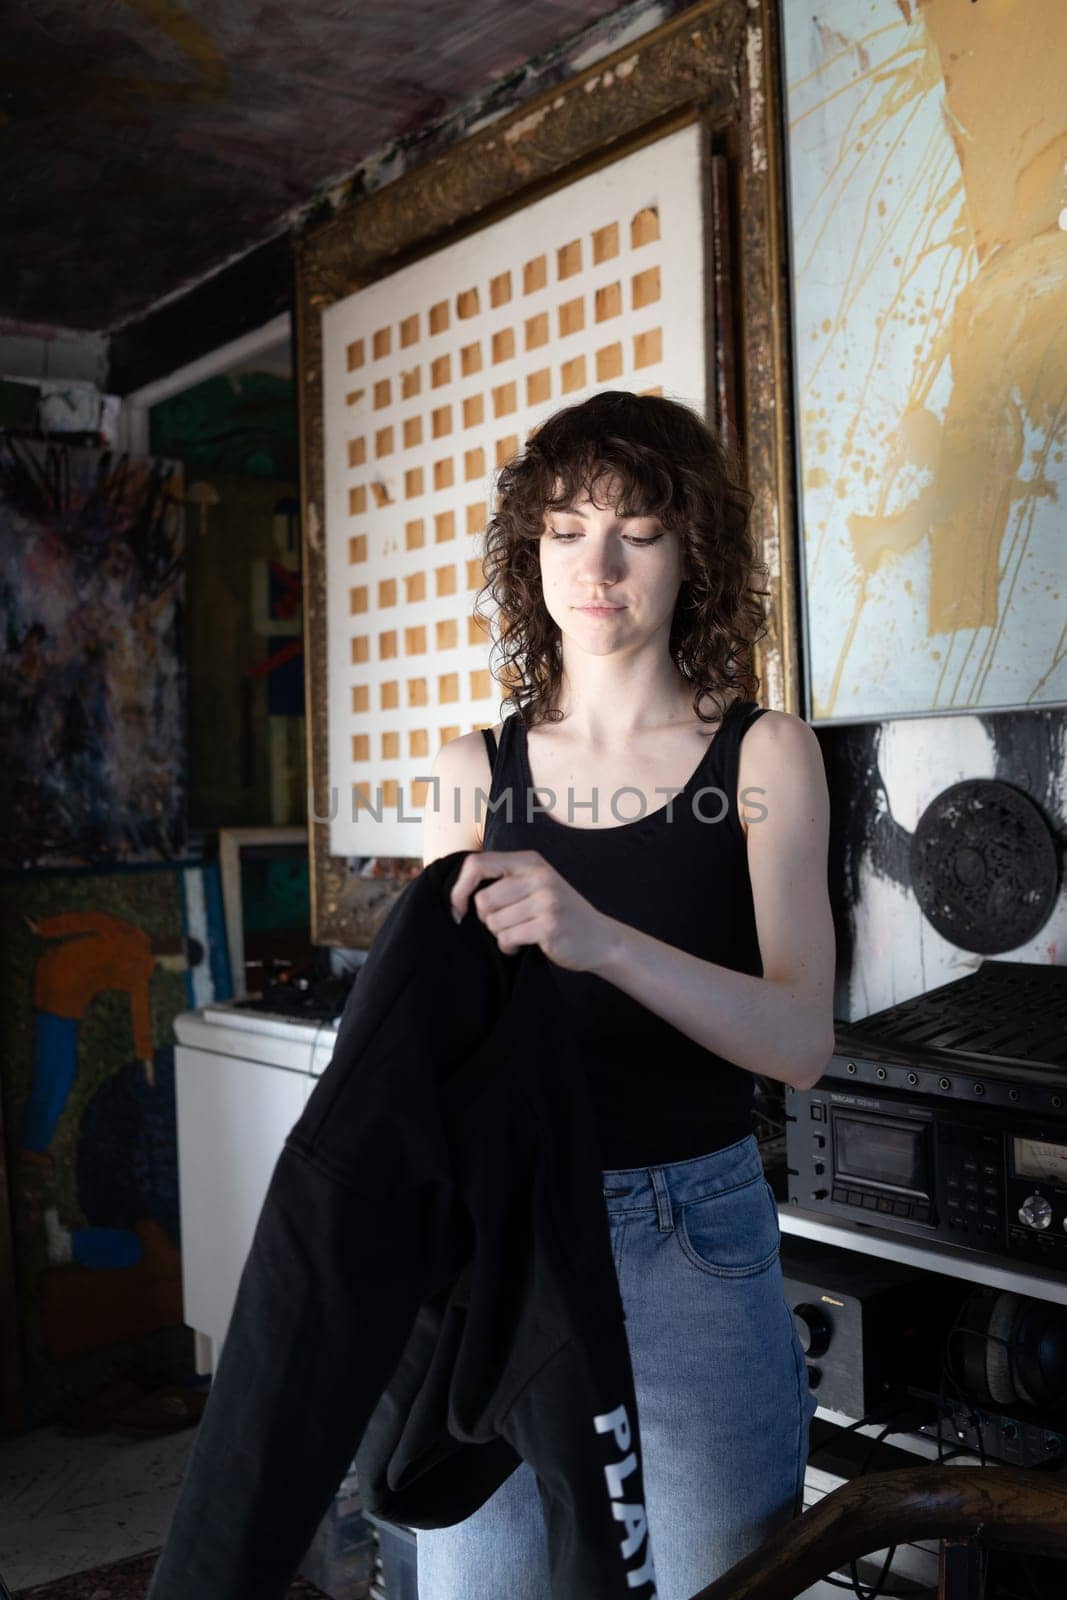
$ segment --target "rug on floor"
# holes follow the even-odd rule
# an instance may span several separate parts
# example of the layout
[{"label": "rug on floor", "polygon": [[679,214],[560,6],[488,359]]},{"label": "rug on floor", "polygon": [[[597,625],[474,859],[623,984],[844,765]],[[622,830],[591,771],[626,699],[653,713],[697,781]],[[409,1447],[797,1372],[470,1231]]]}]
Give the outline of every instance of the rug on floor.
[{"label": "rug on floor", "polygon": [[[12,1591],[13,1600],[144,1600],[160,1551],[156,1550],[42,1584]],[[288,1600],[328,1600],[320,1589],[306,1579],[297,1578],[289,1589]]]}]

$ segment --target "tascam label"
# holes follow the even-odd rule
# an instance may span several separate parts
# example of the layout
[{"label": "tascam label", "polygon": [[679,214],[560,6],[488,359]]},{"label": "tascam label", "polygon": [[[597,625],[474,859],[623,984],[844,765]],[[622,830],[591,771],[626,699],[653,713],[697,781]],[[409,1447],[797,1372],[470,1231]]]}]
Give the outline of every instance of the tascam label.
[{"label": "tascam label", "polygon": [[[604,1470],[613,1516],[624,1527],[619,1546],[623,1561],[636,1563],[627,1570],[627,1586],[633,1588],[655,1581],[654,1563],[648,1540],[647,1518],[643,1502],[628,1499],[626,1481],[637,1471],[637,1456],[632,1447],[632,1432],[626,1405],[620,1405],[612,1411],[594,1417],[594,1425],[598,1434],[611,1433],[621,1456],[619,1460],[605,1465]],[[648,1600],[658,1600],[654,1589]]]}]

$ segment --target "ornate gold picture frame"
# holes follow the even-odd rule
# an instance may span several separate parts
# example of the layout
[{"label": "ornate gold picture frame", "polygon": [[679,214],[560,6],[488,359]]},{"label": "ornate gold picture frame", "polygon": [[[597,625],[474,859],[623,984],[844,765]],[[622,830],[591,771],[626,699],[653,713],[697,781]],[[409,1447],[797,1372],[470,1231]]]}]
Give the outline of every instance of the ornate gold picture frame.
[{"label": "ornate gold picture frame", "polygon": [[322,314],[352,294],[681,128],[696,123],[700,131],[704,185],[706,412],[742,450],[753,500],[753,525],[770,578],[768,631],[755,659],[767,705],[794,712],[799,710],[792,471],[793,440],[787,364],[788,336],[779,111],[777,6],[770,0],[708,0],[544,94],[307,232],[298,242],[296,293],[304,553],[305,645],[308,679],[312,936],[317,943],[358,946],[360,879],[346,857],[330,854],[328,749],[325,416]]}]

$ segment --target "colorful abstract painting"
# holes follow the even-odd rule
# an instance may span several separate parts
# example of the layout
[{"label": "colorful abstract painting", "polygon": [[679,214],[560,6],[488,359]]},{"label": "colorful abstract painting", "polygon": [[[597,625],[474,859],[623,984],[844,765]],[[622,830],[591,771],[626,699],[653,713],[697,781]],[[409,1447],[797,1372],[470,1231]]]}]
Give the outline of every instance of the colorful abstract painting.
[{"label": "colorful abstract painting", "polygon": [[0,1047],[6,1163],[11,1180],[25,1409],[34,1422],[49,1421],[116,1374],[175,1379],[192,1368],[191,1332],[183,1322],[173,1020],[179,1012],[231,995],[217,863],[176,867],[133,867],[108,875],[63,872],[11,875],[0,886]]},{"label": "colorful abstract painting", "polygon": [[181,464],[115,458],[109,453],[0,437],[0,537],[5,557],[0,585],[4,694],[0,699],[0,756],[7,792],[5,826],[0,835],[0,865],[95,865],[174,858],[185,840],[185,720],[183,654],[183,493]]},{"label": "colorful abstract painting", "polygon": [[783,7],[791,249],[801,490],[802,565],[811,717],[816,722],[868,720],[901,714],[1038,707],[1067,703],[1065,512],[1067,502],[1067,7],[1060,1],[816,0]]},{"label": "colorful abstract painting", "polygon": [[26,880],[5,887],[2,899],[10,936],[5,970],[5,1124],[13,1192],[16,1257],[29,1408],[36,1421],[48,1417],[130,1352],[130,1340],[160,1352],[183,1335],[174,1089],[174,1053],[169,1021],[186,1001],[179,873],[135,874],[112,883],[96,878]]}]

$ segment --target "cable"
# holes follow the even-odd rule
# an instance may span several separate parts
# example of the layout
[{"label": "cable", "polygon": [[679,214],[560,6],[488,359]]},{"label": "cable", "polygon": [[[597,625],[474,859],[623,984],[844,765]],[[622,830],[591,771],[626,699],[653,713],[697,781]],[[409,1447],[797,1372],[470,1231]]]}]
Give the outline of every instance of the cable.
[{"label": "cable", "polygon": [[[866,1588],[859,1577],[857,1560],[853,1557],[849,1562],[851,1582],[826,1576],[821,1580],[833,1586],[852,1591],[859,1600],[877,1600],[882,1595],[888,1600],[910,1600],[913,1591],[898,1591],[885,1588],[892,1560],[898,1547],[894,1545],[888,1549],[880,1571],[871,1588]],[[914,1402],[909,1401],[890,1412],[887,1424],[878,1435],[874,1437],[855,1477],[861,1477],[866,1473],[875,1452],[889,1434],[907,1431],[902,1428],[894,1428],[890,1425],[893,1419],[905,1412],[914,1410]],[[872,1413],[867,1414],[842,1428],[809,1451],[809,1461],[820,1449],[839,1440],[842,1433],[850,1432],[869,1424]]]},{"label": "cable", "polygon": [[[953,1341],[968,1335],[989,1343],[994,1341],[1008,1349],[1008,1340],[983,1328],[975,1328],[962,1321],[970,1301],[965,1300],[958,1308],[944,1339],[938,1387],[936,1427],[937,1465],[943,1465],[960,1455],[977,1456],[981,1467],[990,1463],[983,1436],[983,1419],[970,1394],[957,1379],[952,1360]],[[850,1558],[850,1581],[827,1576],[820,1580],[832,1586],[852,1591],[858,1600],[904,1599],[903,1592],[885,1588],[898,1545],[888,1549],[880,1570],[873,1583],[868,1587],[860,1580],[857,1561]],[[977,1451],[966,1444],[947,1449],[943,1423],[955,1420],[952,1414],[957,1403],[964,1407],[977,1444]],[[890,1412],[885,1426],[873,1438],[855,1476],[860,1478],[867,1472],[876,1451],[887,1437],[908,1430],[893,1426],[894,1419],[913,1408],[912,1401]],[[809,1452],[809,1461],[824,1447],[839,1440],[841,1435],[871,1424],[875,1413],[869,1413],[832,1434]],[[1017,1553],[1035,1600],[1045,1600],[1026,1559]],[[981,1547],[979,1600],[984,1596],[988,1577],[988,1552]],[[1053,1470],[1053,1462],[1041,1462],[1038,1467]],[[1058,1410],[1066,1395],[1057,1399],[1052,1408]],[[955,1401],[945,1393],[948,1386],[955,1392]]]},{"label": "cable", "polygon": [[[946,1338],[939,1393],[939,1403],[944,1410],[944,1394],[946,1378],[955,1390],[961,1404],[967,1408],[968,1418],[976,1436],[981,1466],[988,1465],[982,1431],[982,1418],[971,1403],[972,1398],[960,1384],[952,1370],[951,1343],[954,1337],[961,1334],[968,1334],[989,1343],[997,1343],[1007,1348],[1009,1341],[1002,1336],[990,1333],[987,1328],[975,1328],[962,1325],[961,1319],[969,1302],[965,1301],[960,1307]],[[1018,1550],[1013,1557],[1022,1571],[1035,1600],[1048,1600],[1047,1591],[1043,1594],[1032,1571],[1029,1558]],[[1045,1471],[1058,1471],[1056,1463],[1051,1460],[1030,1463],[1030,1470]],[[1067,1398],[1067,1388],[1050,1405],[1049,1409],[1054,1413],[1059,1411]],[[982,1580],[984,1596],[986,1573],[983,1564]],[[937,1432],[939,1448],[941,1443],[940,1418]]]},{"label": "cable", "polygon": [[[317,1083],[323,1074],[315,1072],[315,1058],[320,1036],[324,1030],[331,1030],[331,1023],[334,1019],[320,1021],[316,1026],[315,1033],[312,1040],[308,1063],[308,1073]],[[4,1600],[1,1595],[0,1600]]]},{"label": "cable", "polygon": [[[850,1591],[860,1600],[908,1600],[915,1592],[893,1590],[885,1587],[898,1546],[894,1545],[888,1548],[880,1570],[869,1588],[859,1578],[857,1559],[849,1559],[850,1581],[825,1576],[821,1582]],[[905,1426],[893,1427],[893,1421],[905,1413],[915,1410],[915,1402],[910,1400],[891,1411],[886,1418],[878,1415],[877,1422],[885,1421],[885,1426],[872,1439],[855,1476],[859,1478],[866,1473],[877,1450],[887,1437],[909,1431]],[[966,1447],[954,1448],[946,1455],[940,1426],[942,1414],[948,1412],[944,1394],[945,1363],[942,1363],[938,1406],[938,1464],[943,1465],[956,1456],[975,1453]],[[818,1451],[839,1440],[841,1435],[872,1424],[875,1413],[869,1413],[840,1429],[809,1451],[809,1462]]]}]

